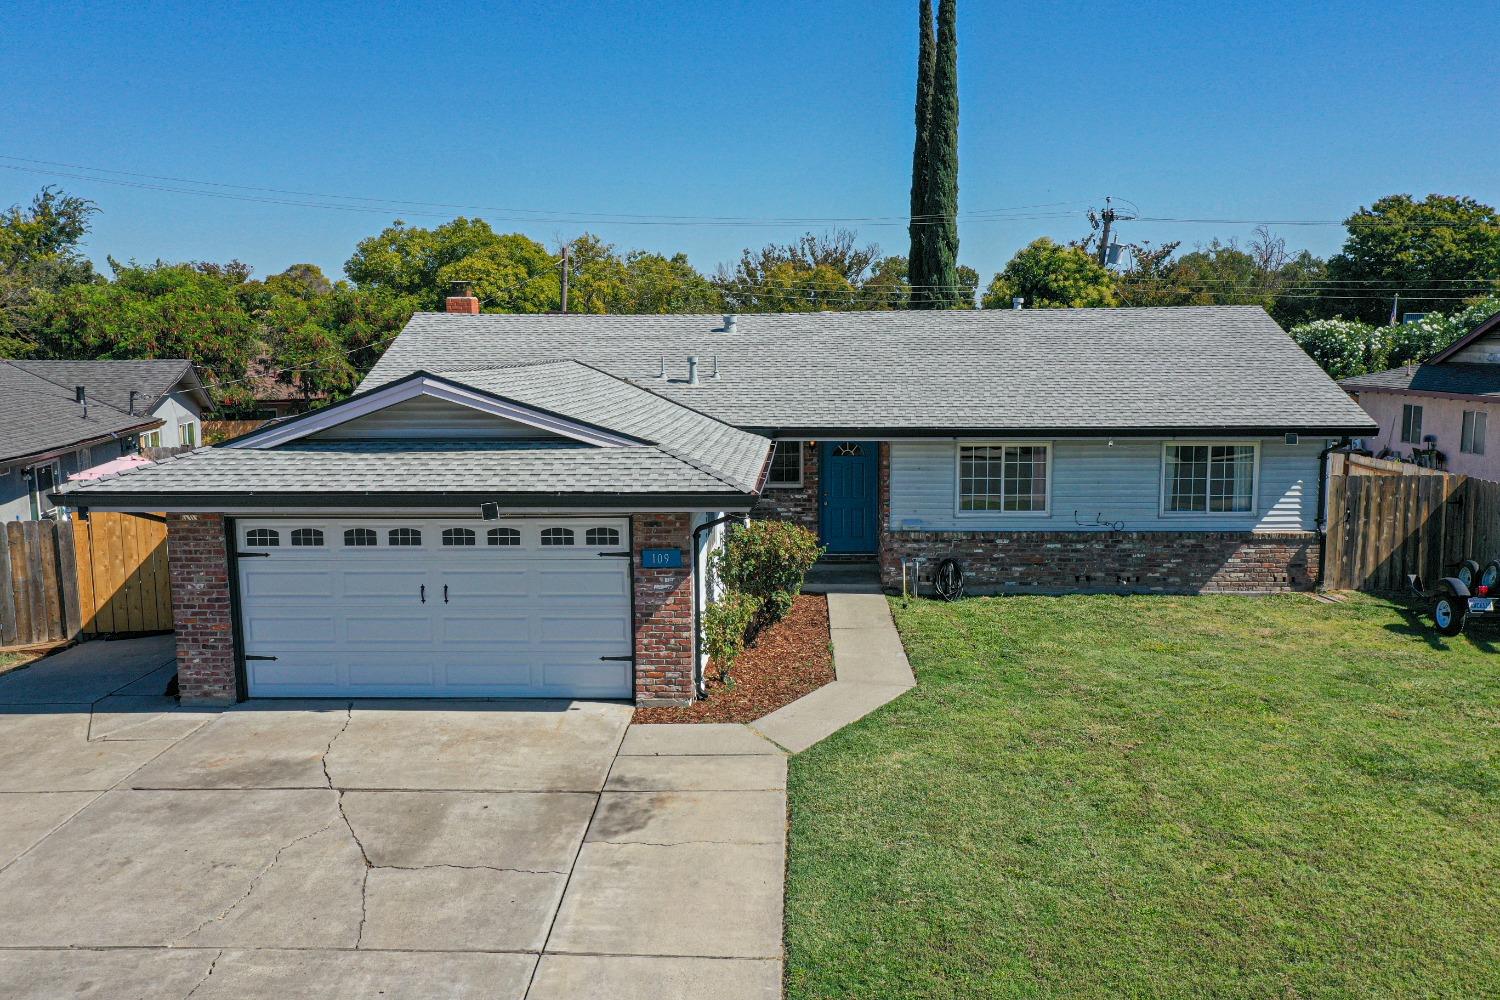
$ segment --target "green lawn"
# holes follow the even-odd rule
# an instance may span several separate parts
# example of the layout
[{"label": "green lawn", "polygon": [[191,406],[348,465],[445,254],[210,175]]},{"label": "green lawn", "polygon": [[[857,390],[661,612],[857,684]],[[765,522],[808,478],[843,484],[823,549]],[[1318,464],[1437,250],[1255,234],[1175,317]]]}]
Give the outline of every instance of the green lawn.
[{"label": "green lawn", "polygon": [[1101,596],[892,603],[919,688],[792,761],[787,927],[790,998],[1500,996],[1500,652],[1482,632],[1448,641],[1433,637],[1395,605],[1362,596],[1332,607],[1303,596],[1174,598]]}]

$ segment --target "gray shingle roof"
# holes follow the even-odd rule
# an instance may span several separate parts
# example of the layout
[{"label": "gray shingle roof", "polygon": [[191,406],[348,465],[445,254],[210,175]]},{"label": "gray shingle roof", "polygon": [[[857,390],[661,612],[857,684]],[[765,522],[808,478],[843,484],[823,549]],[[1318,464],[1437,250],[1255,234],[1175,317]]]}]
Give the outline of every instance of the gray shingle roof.
[{"label": "gray shingle roof", "polygon": [[[604,505],[631,496],[665,495],[722,498],[727,504],[753,494],[770,448],[770,440],[729,426],[581,363],[566,361],[521,367],[432,374],[526,406],[544,410],[640,440],[638,445],[599,447],[563,440],[419,442],[303,439],[256,449],[254,432],[229,446],[204,449],[102,479],[68,484],[62,491],[72,505],[127,503],[143,497],[195,498],[235,506],[295,501],[300,497],[309,503],[435,503],[446,497],[470,502],[572,494]],[[295,424],[293,419],[272,425],[278,431]]]},{"label": "gray shingle roof", "polygon": [[[1375,425],[1258,306],[1213,306],[1123,309],[1013,310],[740,315],[735,334],[722,333],[719,316],[456,315],[420,312],[408,323],[363,384],[366,389],[418,370],[446,371],[574,357],[736,426],[791,432],[907,433],[965,431],[1088,433],[1318,430],[1366,433]],[[700,385],[686,385],[686,357],[700,358]],[[716,356],[721,376],[710,379]],[[657,377],[664,360],[668,377]]]},{"label": "gray shingle roof", "polygon": [[1416,393],[1447,393],[1478,396],[1500,396],[1500,365],[1468,363],[1445,362],[1440,364],[1413,365],[1344,379],[1339,384],[1347,389],[1355,391],[1367,390],[1408,391]]},{"label": "gray shingle roof", "polygon": [[88,405],[87,416],[76,401],[73,388],[56,383],[24,369],[14,362],[0,360],[0,464],[61,450],[159,425],[161,420],[137,414],[132,416],[97,399]]},{"label": "gray shingle roof", "polygon": [[205,410],[211,405],[211,399],[199,379],[192,363],[184,359],[71,361],[19,359],[11,362],[33,374],[63,386],[71,392],[76,385],[84,385],[89,398],[104,402],[118,410],[129,411],[130,391],[136,391],[135,413],[149,413],[161,398],[184,381]]}]

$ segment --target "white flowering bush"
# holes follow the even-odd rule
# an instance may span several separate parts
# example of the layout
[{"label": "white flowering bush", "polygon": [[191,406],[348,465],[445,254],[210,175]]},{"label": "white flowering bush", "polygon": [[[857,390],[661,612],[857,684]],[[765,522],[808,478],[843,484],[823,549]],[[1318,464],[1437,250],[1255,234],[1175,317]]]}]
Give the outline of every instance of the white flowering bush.
[{"label": "white flowering bush", "polygon": [[1290,332],[1292,339],[1300,346],[1333,378],[1339,379],[1384,369],[1388,350],[1383,328],[1377,328],[1356,320],[1327,319],[1314,321],[1296,326]]}]

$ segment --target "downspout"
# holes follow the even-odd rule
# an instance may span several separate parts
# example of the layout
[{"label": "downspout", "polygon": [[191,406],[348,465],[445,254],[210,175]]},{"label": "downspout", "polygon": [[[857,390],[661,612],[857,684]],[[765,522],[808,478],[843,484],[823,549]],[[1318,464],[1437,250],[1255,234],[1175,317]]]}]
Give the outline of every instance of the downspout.
[{"label": "downspout", "polygon": [[695,590],[693,606],[693,673],[695,689],[699,697],[706,696],[706,679],[703,671],[702,656],[702,606],[709,596],[707,579],[699,573],[700,557],[702,539],[704,532],[719,525],[733,521],[748,525],[749,517],[747,513],[726,514],[709,520],[694,528],[692,535],[692,566],[695,582]]},{"label": "downspout", "polygon": [[1320,469],[1319,473],[1317,510],[1315,524],[1319,534],[1319,570],[1315,590],[1322,590],[1325,582],[1326,548],[1327,530],[1327,479],[1328,457],[1331,453],[1350,446],[1353,440],[1346,435],[1334,444],[1324,448],[1319,455]]}]

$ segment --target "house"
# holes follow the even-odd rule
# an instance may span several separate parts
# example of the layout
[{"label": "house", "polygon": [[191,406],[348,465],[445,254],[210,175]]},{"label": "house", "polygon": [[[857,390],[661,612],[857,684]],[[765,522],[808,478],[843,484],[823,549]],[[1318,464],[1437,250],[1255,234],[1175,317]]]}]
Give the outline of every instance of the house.
[{"label": "house", "polygon": [[198,443],[201,414],[211,402],[191,363],[185,360],[141,361],[58,361],[0,360],[0,520],[35,520],[55,514],[50,492],[65,480],[148,447],[192,446]]},{"label": "house", "polygon": [[167,510],[182,692],[189,700],[224,701],[247,696],[632,696],[642,704],[691,700],[703,666],[696,620],[707,598],[703,566],[727,519],[749,515],[791,518],[815,530],[831,553],[870,560],[886,587],[900,586],[903,558],[958,559],[973,589],[1048,591],[1095,589],[1267,591],[1311,586],[1317,578],[1320,463],[1331,444],[1375,429],[1369,418],[1257,307],[663,316],[479,315],[477,299],[455,295],[447,312],[415,315],[351,398],[268,426],[228,443],[60,491],[69,503],[106,510]]},{"label": "house", "polygon": [[273,419],[303,412],[327,399],[326,393],[309,389],[304,385],[299,371],[279,368],[272,357],[265,355],[252,362],[248,374],[248,382],[253,400],[246,416],[253,419]]},{"label": "house", "polygon": [[1377,456],[1395,456],[1478,478],[1500,480],[1500,441],[1495,449],[1487,448],[1487,419],[1500,404],[1500,313],[1494,314],[1426,363],[1348,378],[1339,383],[1377,423],[1379,429],[1365,443]]}]

